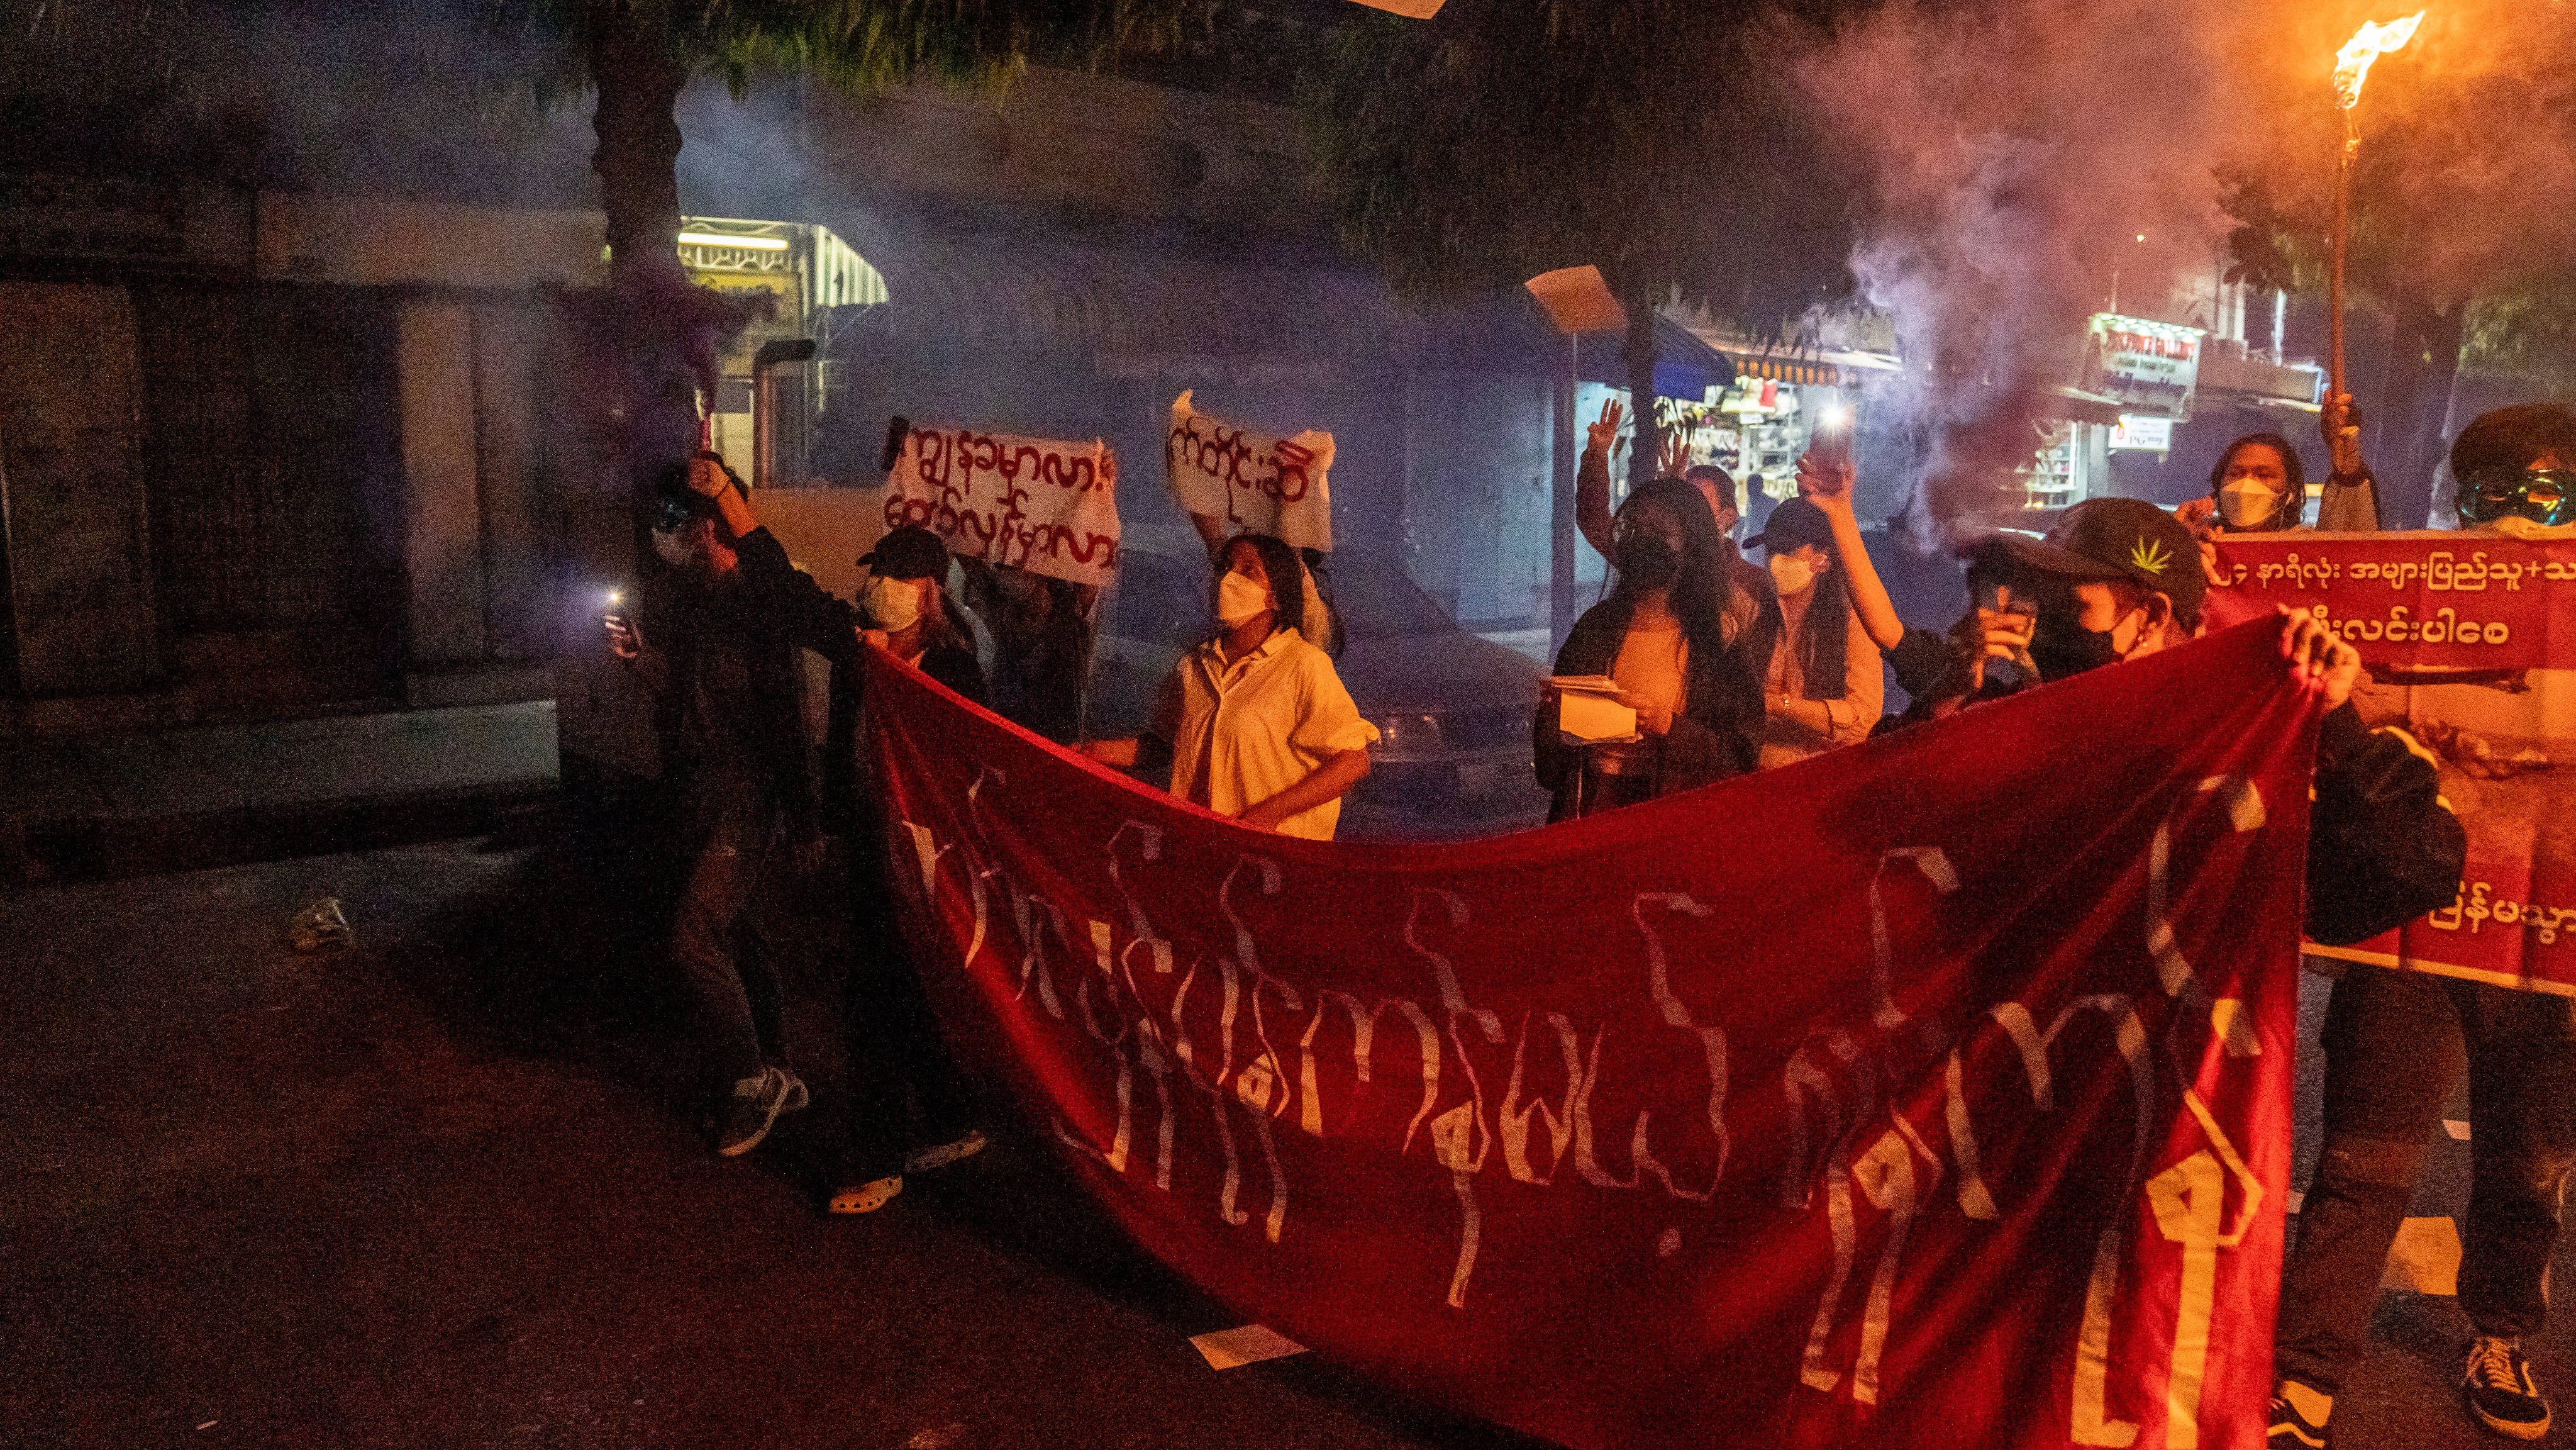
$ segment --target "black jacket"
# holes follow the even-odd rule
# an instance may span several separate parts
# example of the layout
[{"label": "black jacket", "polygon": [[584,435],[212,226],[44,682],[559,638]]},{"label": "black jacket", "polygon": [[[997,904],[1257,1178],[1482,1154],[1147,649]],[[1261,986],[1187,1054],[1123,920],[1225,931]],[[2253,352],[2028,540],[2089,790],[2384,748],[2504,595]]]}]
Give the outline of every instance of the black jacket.
[{"label": "black jacket", "polygon": [[[1751,771],[1756,758],[1763,717],[1762,695],[1738,649],[1692,650],[1686,674],[1684,707],[1657,752],[1656,796],[1673,794]],[[1631,609],[1615,596],[1586,611],[1575,624],[1557,658],[1554,673],[1564,676],[1608,675],[1626,637]],[[1560,741],[1556,707],[1543,704],[1533,717],[1533,745],[1539,782],[1557,796],[1551,819],[1563,818],[1575,780],[1578,752]]]},{"label": "black jacket", "polygon": [[[855,607],[829,593],[789,561],[784,549],[764,527],[734,541],[743,585],[765,625],[789,644],[815,651],[830,665],[829,702],[818,795],[803,765],[801,695],[790,694],[800,779],[806,781],[812,819],[824,830],[839,833],[851,824],[856,806],[855,770],[861,672],[857,631],[862,622]],[[980,705],[986,702],[986,682],[971,650],[943,643],[926,651],[921,668],[933,679]],[[790,688],[798,686],[791,653],[788,660]]]},{"label": "black jacket", "polygon": [[2440,797],[2437,769],[2404,732],[2393,727],[2367,730],[2350,702],[2327,714],[2321,730],[2307,865],[2307,935],[2325,945],[2350,946],[2453,902],[2464,866],[2466,837],[2460,823]]}]

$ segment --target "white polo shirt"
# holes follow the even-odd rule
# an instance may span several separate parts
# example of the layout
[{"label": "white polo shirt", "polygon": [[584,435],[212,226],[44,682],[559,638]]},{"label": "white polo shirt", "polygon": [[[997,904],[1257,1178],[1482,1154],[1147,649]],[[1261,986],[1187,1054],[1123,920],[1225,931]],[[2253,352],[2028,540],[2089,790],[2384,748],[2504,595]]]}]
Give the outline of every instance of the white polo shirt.
[{"label": "white polo shirt", "polygon": [[[1360,715],[1328,656],[1293,630],[1282,630],[1229,666],[1218,642],[1205,643],[1182,658],[1165,682],[1155,716],[1155,732],[1174,745],[1171,793],[1231,817],[1305,779],[1335,754],[1375,744],[1381,732]],[[1342,807],[1338,798],[1284,820],[1278,828],[1283,835],[1331,839]]]}]

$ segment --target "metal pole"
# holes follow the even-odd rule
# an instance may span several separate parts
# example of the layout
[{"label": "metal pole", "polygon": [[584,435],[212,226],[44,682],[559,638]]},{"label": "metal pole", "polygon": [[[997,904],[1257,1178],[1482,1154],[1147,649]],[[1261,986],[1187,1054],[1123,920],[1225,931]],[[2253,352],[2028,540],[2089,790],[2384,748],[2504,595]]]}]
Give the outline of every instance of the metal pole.
[{"label": "metal pole", "polygon": [[1564,374],[1558,380],[1555,390],[1552,443],[1550,641],[1551,656],[1569,634],[1575,615],[1576,532],[1576,475],[1580,456],[1575,437],[1581,425],[1576,413],[1579,384],[1579,337],[1568,335]]},{"label": "metal pole", "polygon": [[2359,143],[2359,131],[2350,109],[2343,112],[2346,135],[2339,159],[2336,187],[2329,285],[2329,400],[2345,394],[2345,318],[2346,262],[2349,242],[2351,174]]}]

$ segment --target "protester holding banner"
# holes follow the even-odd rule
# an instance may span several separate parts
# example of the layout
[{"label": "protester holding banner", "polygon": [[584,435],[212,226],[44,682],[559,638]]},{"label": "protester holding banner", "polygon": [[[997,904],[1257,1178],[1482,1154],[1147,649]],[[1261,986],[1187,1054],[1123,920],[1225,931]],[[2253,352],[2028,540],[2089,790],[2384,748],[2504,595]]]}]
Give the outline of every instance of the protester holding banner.
[{"label": "protester holding banner", "polygon": [[[847,1125],[847,1155],[828,1207],[835,1213],[870,1213],[901,1192],[902,1174],[944,1164],[981,1150],[970,1094],[945,1054],[920,983],[891,925],[884,848],[886,826],[874,802],[844,787],[857,750],[862,641],[917,669],[970,701],[982,702],[985,685],[961,623],[950,614],[943,586],[951,558],[936,534],[917,526],[897,527],[857,562],[871,570],[857,609],[832,596],[793,564],[757,517],[747,493],[726,474],[704,469],[691,479],[732,537],[746,606],[752,617],[830,662],[832,687],[823,757],[831,824],[847,829],[852,959],[843,986],[844,1029],[853,1104]],[[917,1136],[909,1123],[909,1103],[919,1105],[923,1122]]]},{"label": "protester holding banner", "polygon": [[1855,612],[1845,582],[1844,554],[1825,510],[1805,497],[1781,502],[1772,512],[1760,539],[1778,594],[1779,627],[1763,672],[1765,719],[1759,757],[1760,768],[1774,768],[1866,739],[1881,717],[1885,698],[1879,650]]},{"label": "protester holding banner", "polygon": [[716,1148],[727,1157],[748,1152],[765,1137],[781,1113],[806,1107],[811,1094],[787,1063],[781,987],[753,906],[763,879],[774,869],[782,836],[792,841],[800,862],[816,859],[822,819],[806,752],[795,650],[801,645],[830,650],[836,641],[813,623],[771,609],[750,581],[769,565],[786,568],[783,552],[765,530],[729,528],[721,499],[741,499],[720,460],[703,453],[662,482],[651,528],[655,552],[683,581],[670,612],[655,619],[651,641],[623,616],[608,619],[610,648],[648,683],[673,718],[666,755],[694,860],[672,928],[672,956],[690,984],[712,1056],[718,1111]]},{"label": "protester holding banner", "polygon": [[1554,663],[1557,676],[1607,676],[1620,686],[1618,701],[1636,711],[1641,739],[1630,743],[1573,747],[1560,734],[1557,698],[1543,700],[1533,722],[1538,780],[1553,793],[1550,821],[1597,812],[1691,789],[1752,769],[1760,723],[1760,690],[1737,647],[1725,607],[1730,594],[1714,519],[1697,489],[1667,476],[1638,488],[1621,507],[1615,523],[1617,582],[1611,596],[1579,617]]},{"label": "protester holding banner", "polygon": [[[2452,900],[2465,842],[2458,822],[2440,797],[2435,766],[2403,731],[2367,729],[2349,701],[2360,674],[2359,654],[2305,613],[2283,612],[2281,649],[2299,675],[2322,690],[2327,712],[2320,734],[2308,867],[2307,935],[2315,941],[2340,944],[2365,940]],[[1971,565],[1976,574],[2010,579],[2007,603],[2035,608],[2029,653],[2039,677],[2022,684],[2052,683],[2107,665],[2139,660],[2190,640],[2202,631],[2206,577],[2191,562],[2193,537],[2174,517],[2140,499],[2091,499],[2068,510],[2044,541],[2000,533],[1978,546]]]},{"label": "protester holding banner", "polygon": [[881,648],[970,699],[982,704],[987,686],[964,625],[951,611],[943,584],[951,559],[938,537],[926,528],[909,526],[888,533],[858,562],[871,572],[860,599],[863,641]]},{"label": "protester holding banner", "polygon": [[[2302,1212],[2300,1240],[2286,1266],[2276,1354],[2279,1383],[2271,1445],[2319,1447],[2346,1371],[2361,1348],[2386,1256],[2404,1220],[2431,1136],[2464,1072],[2468,1080],[2474,1153],[2472,1189],[2458,1277],[2459,1305],[2473,1327],[2461,1388],[2470,1414],[2490,1429],[2522,1439],[2545,1435],[2553,1416],[2520,1345],[2545,1319],[2548,1263],[2559,1235],[2565,1184],[2576,1157],[2576,1003],[2563,995],[2368,962],[2352,962],[2335,983],[2322,1037],[2327,1059],[2323,1151]],[[2454,443],[2451,459],[2464,524],[2576,522],[2562,470],[2576,458],[2576,418],[2561,407],[2499,409],[2473,421]]]},{"label": "protester holding banner", "polygon": [[1148,737],[1084,742],[1079,748],[1093,758],[1124,769],[1140,763],[1150,743],[1155,755],[1170,752],[1170,793],[1258,828],[1315,840],[1333,837],[1343,796],[1369,772],[1368,752],[1380,733],[1361,716],[1325,652],[1302,635],[1308,601],[1297,551],[1272,535],[1246,534],[1232,539],[1218,555],[1212,608],[1220,633],[1179,660],[1163,686]]}]

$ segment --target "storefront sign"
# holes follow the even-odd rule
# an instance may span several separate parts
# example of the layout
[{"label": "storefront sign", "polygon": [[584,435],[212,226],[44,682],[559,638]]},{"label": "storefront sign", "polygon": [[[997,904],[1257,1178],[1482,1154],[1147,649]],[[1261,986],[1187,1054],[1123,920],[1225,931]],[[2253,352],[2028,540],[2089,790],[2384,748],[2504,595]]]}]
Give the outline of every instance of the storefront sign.
[{"label": "storefront sign", "polygon": [[2086,344],[2080,390],[2112,400],[2126,410],[2182,421],[2190,418],[2205,333],[2199,329],[2106,314],[2092,317]]},{"label": "storefront sign", "polygon": [[951,429],[912,427],[889,473],[884,513],[887,528],[921,525],[940,535],[953,553],[1084,584],[1107,585],[1114,575],[1121,529],[1115,501],[1116,462],[1105,441],[1065,442]]},{"label": "storefront sign", "polygon": [[1233,1310],[1366,1375],[1575,1450],[1861,1445],[1916,1450],[2259,1444],[2263,1430],[2289,1161],[2297,947],[2316,711],[2261,624],[1839,753],[1830,768],[1779,770],[1545,830],[1462,844],[1356,845],[1289,839],[1226,820],[1040,741],[871,650],[869,760],[885,804],[902,923],[957,1048],[1021,1104],[1131,1236]]},{"label": "storefront sign", "polygon": [[1328,472],[1336,448],[1332,434],[1311,428],[1284,439],[1257,434],[1196,411],[1186,390],[1172,404],[1166,447],[1167,478],[1175,500],[1190,514],[1226,521],[1234,530],[1271,534],[1296,547],[1328,551],[1333,547]]}]

